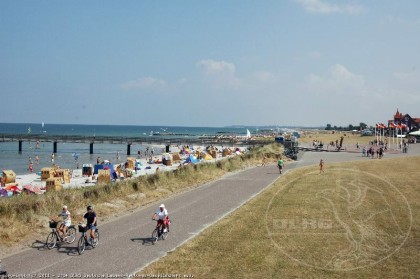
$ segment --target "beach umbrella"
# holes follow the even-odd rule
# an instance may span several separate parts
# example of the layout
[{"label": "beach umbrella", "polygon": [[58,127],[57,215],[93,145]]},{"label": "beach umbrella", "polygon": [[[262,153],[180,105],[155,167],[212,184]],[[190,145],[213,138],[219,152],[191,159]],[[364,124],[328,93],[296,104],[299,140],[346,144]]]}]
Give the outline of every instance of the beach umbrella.
[{"label": "beach umbrella", "polygon": [[40,188],[36,187],[32,185],[28,184],[29,185],[24,185],[22,188],[30,193],[37,194],[41,194],[41,192]]}]

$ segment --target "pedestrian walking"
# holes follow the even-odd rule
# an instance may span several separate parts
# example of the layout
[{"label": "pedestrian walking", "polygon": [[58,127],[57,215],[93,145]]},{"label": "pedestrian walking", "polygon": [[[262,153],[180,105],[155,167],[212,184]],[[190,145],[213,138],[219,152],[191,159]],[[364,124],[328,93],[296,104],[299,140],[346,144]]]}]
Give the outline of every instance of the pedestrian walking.
[{"label": "pedestrian walking", "polygon": [[323,173],[324,173],[324,164],[325,164],[323,160],[324,159],[320,159],[319,167],[320,169],[320,174]]},{"label": "pedestrian walking", "polygon": [[277,165],[279,170],[279,173],[282,174],[282,171],[284,166],[284,162],[281,157],[278,161]]},{"label": "pedestrian walking", "polygon": [[265,166],[267,162],[267,157],[264,155],[263,157],[261,166],[265,167]]}]

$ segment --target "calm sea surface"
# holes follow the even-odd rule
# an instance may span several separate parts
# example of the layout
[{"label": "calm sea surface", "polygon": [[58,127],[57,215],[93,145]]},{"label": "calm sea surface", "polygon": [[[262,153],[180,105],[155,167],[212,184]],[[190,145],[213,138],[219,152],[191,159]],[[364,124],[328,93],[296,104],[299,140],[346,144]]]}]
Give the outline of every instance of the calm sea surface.
[{"label": "calm sea surface", "polygon": [[[21,134],[36,134],[59,135],[98,136],[141,137],[181,137],[192,138],[206,135],[207,136],[224,134],[231,135],[246,135],[246,128],[216,127],[187,127],[143,126],[91,125],[79,125],[65,124],[67,125],[41,123],[35,124],[28,124],[0,123],[0,133]],[[24,174],[29,173],[29,160],[31,159],[34,164],[34,172],[38,172],[43,167],[51,166],[51,154],[53,150],[53,142],[40,143],[38,148],[35,148],[35,143],[23,142],[22,153],[18,153],[18,142],[0,142],[0,170],[12,169],[16,174]],[[55,163],[64,168],[70,168],[75,169],[78,163],[80,168],[86,163],[95,164],[97,157],[101,157],[101,160],[109,160],[115,164],[117,161],[117,153],[120,161],[124,162],[126,158],[127,146],[124,144],[94,144],[94,154],[89,154],[89,143],[59,143],[58,145],[58,153],[55,154]],[[133,144],[131,147],[131,156],[137,156],[137,151],[142,151],[143,155],[148,145]],[[155,154],[162,154],[163,146],[159,148],[154,146]],[[39,158],[39,164],[34,163],[36,154]],[[75,154],[79,157],[75,160]],[[250,128],[251,133],[255,132]]]}]

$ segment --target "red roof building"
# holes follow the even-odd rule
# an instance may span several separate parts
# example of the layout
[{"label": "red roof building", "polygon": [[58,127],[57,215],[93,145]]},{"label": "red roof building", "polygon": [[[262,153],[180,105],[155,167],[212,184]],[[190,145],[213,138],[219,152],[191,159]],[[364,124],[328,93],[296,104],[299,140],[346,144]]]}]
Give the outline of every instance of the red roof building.
[{"label": "red roof building", "polygon": [[388,120],[388,127],[392,126],[391,124],[399,125],[403,124],[406,125],[407,132],[409,132],[416,131],[420,129],[420,118],[413,118],[408,114],[403,115],[397,108],[396,114],[395,112],[394,119],[392,120]]}]

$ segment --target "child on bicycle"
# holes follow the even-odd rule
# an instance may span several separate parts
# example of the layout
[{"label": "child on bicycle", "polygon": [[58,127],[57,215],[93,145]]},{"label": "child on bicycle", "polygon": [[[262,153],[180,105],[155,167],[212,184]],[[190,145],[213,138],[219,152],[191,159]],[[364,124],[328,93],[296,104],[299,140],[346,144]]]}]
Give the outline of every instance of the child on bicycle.
[{"label": "child on bicycle", "polygon": [[167,229],[167,232],[169,232],[169,221],[168,212],[164,204],[161,204],[158,210],[153,214],[152,218],[153,220],[157,220],[157,226],[158,228],[161,224],[162,225],[164,230]]}]

